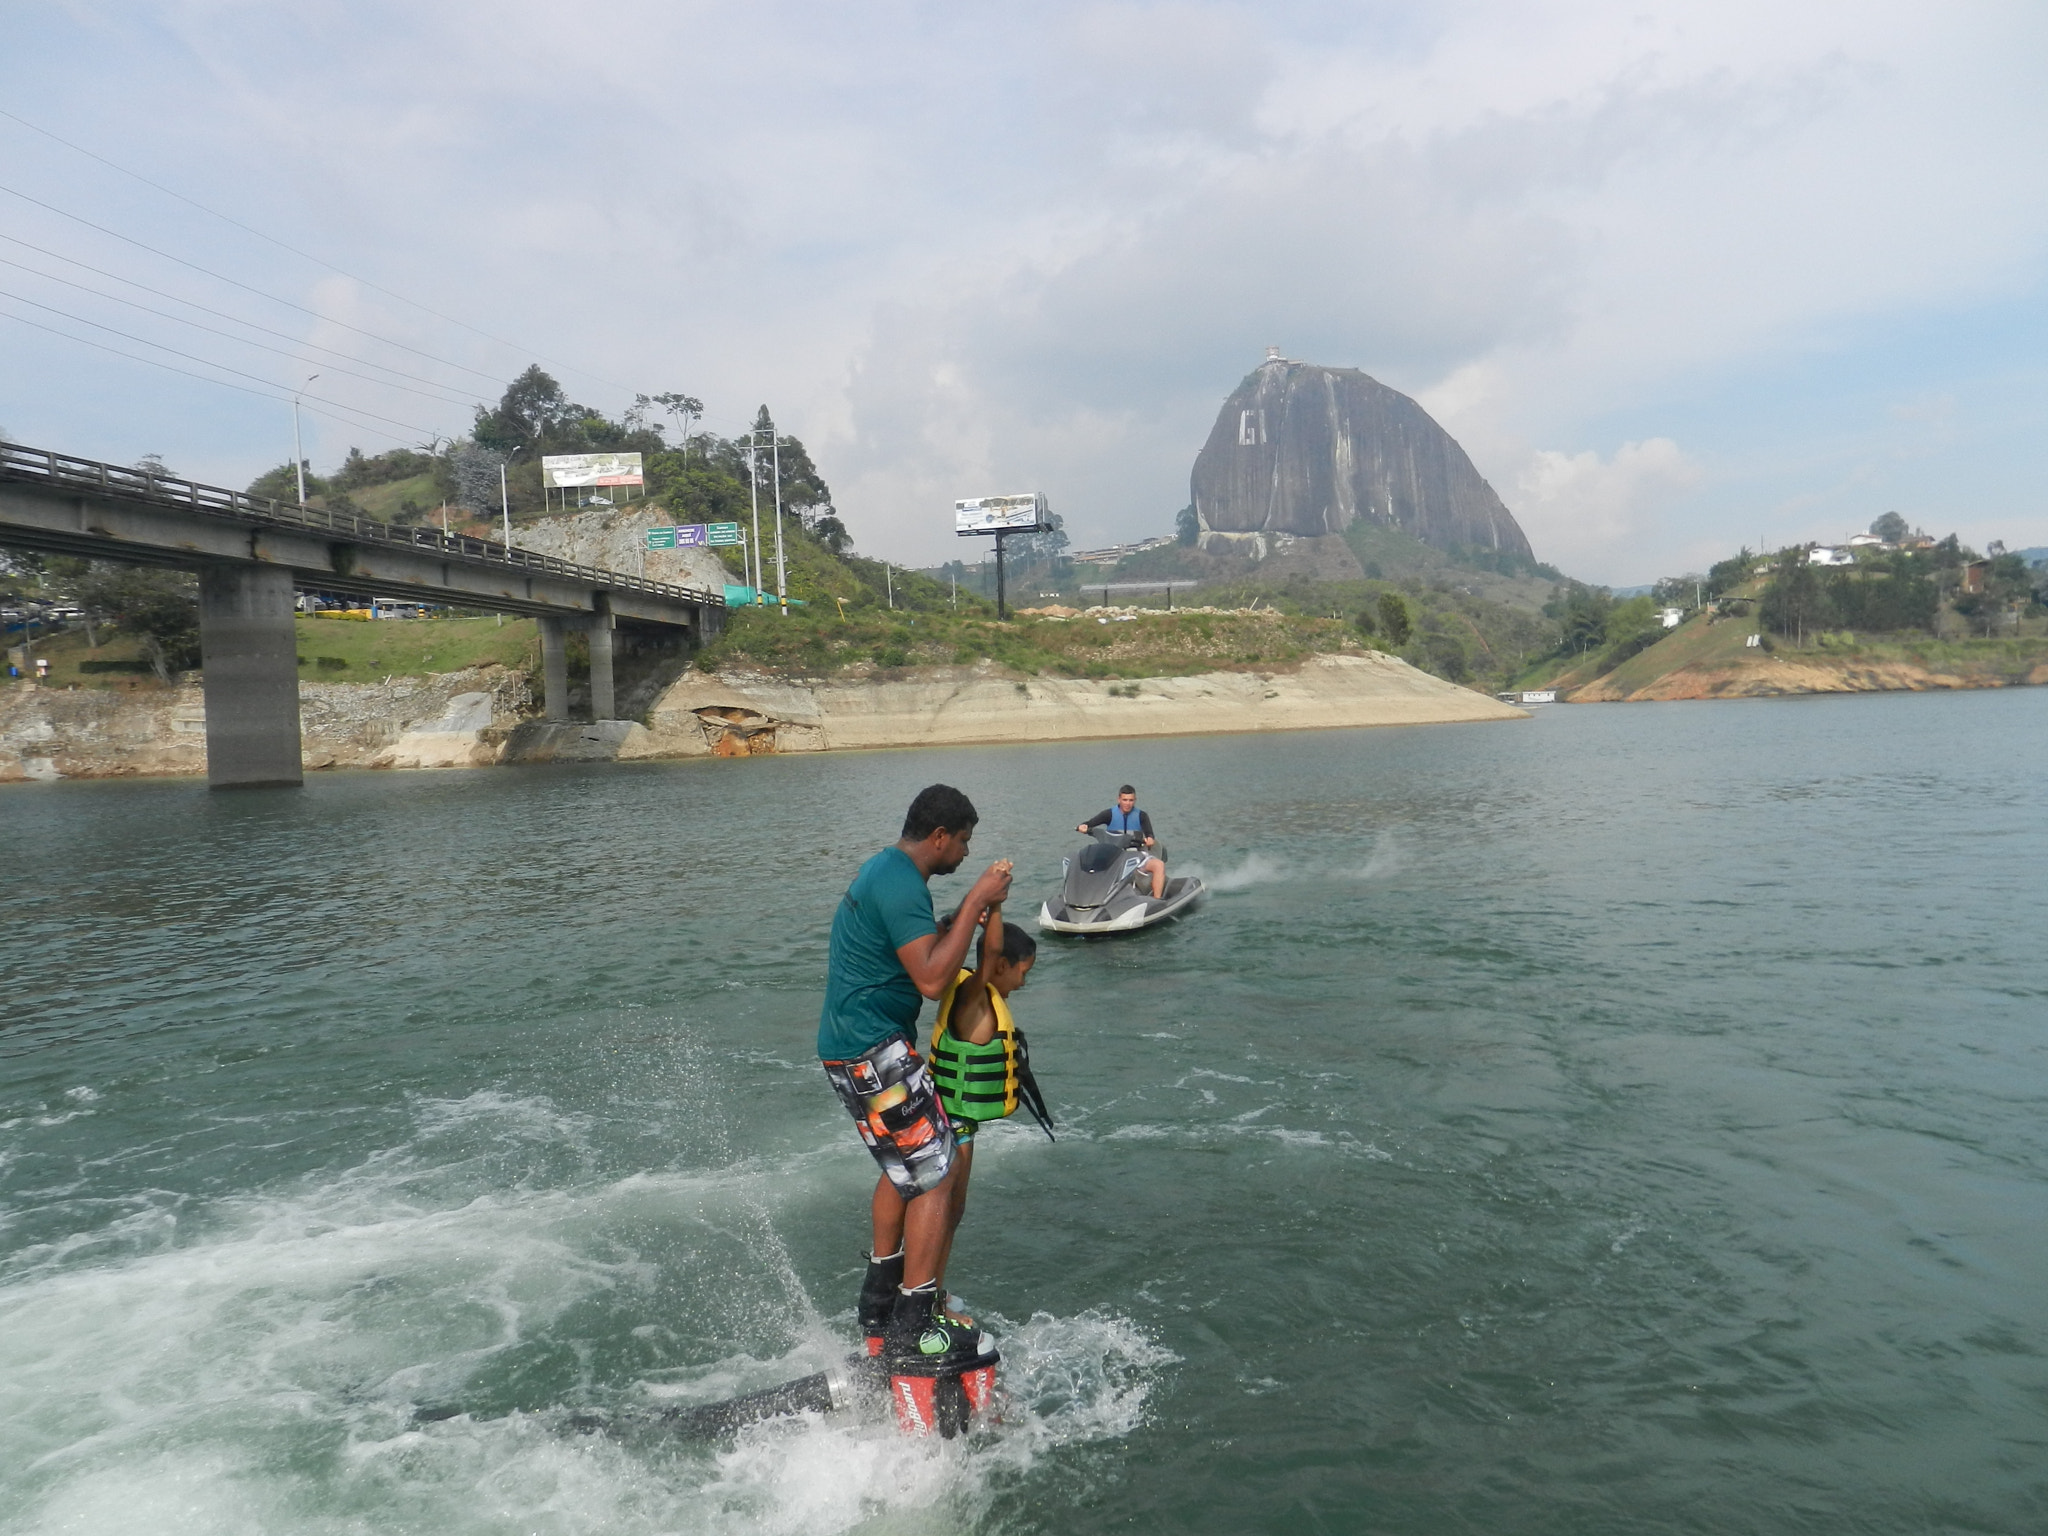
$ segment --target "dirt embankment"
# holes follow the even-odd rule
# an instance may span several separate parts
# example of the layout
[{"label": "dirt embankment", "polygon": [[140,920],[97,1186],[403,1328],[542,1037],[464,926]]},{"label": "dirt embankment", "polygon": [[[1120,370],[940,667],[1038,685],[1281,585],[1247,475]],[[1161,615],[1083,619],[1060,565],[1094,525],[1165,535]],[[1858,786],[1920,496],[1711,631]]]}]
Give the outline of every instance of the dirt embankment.
[{"label": "dirt embankment", "polygon": [[[664,690],[642,722],[550,723],[532,718],[534,703],[524,673],[495,667],[373,684],[301,683],[303,750],[306,769],[452,767],[567,760],[631,760],[975,743],[1048,741],[1522,719],[1525,712],[1379,655],[1317,656],[1295,666],[1123,681],[1028,676],[985,660],[975,665],[853,670],[815,679],[767,671],[691,672]],[[176,688],[121,692],[20,687],[0,689],[0,781],[199,774],[205,771],[205,713],[201,689],[190,681]]]},{"label": "dirt embankment", "polygon": [[1642,682],[1628,682],[1615,673],[1569,691],[1570,703],[1697,700],[1830,693],[1963,690],[2048,684],[2048,663],[2038,662],[2005,668],[1994,663],[1934,665],[1907,658],[1767,654],[1736,662],[1686,666]]},{"label": "dirt embankment", "polygon": [[718,755],[1000,742],[1049,741],[1521,719],[1525,712],[1429,675],[1394,658],[1373,654],[1364,656],[1319,655],[1295,667],[1115,681],[1023,675],[987,661],[971,666],[904,668],[885,673],[808,679],[762,672],[692,673],[672,686],[650,712],[644,737],[622,746],[621,756]]},{"label": "dirt embankment", "polygon": [[[301,682],[302,758],[307,769],[484,766],[501,760],[505,743],[533,705],[524,672],[485,666],[422,678],[393,678],[378,684]],[[52,689],[24,683],[0,688],[0,781],[192,775],[205,773],[205,707],[201,688],[195,677],[173,688],[124,690]]]}]

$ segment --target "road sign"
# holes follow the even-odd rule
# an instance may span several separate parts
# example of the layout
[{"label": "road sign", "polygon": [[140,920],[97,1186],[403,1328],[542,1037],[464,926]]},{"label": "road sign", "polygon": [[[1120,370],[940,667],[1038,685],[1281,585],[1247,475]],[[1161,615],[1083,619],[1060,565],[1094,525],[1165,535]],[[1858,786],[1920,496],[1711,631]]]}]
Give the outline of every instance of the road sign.
[{"label": "road sign", "polygon": [[646,548],[650,550],[676,548],[678,543],[678,529],[672,525],[665,527],[649,527],[645,530],[646,536]]},{"label": "road sign", "polygon": [[676,528],[677,542],[678,547],[702,547],[706,542],[706,525],[683,525]]},{"label": "road sign", "polygon": [[706,524],[706,543],[712,547],[735,546],[743,543],[739,524],[735,522]]}]

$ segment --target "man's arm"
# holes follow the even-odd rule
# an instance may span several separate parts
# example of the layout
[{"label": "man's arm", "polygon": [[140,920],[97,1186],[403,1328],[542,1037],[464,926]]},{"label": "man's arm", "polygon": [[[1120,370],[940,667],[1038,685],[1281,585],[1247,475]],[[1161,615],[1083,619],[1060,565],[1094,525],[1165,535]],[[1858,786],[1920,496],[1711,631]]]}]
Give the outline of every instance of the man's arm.
[{"label": "man's arm", "polygon": [[1147,847],[1153,846],[1155,842],[1153,827],[1148,813],[1141,809],[1139,813],[1141,826],[1142,842]]},{"label": "man's arm", "polygon": [[1085,833],[1097,826],[1107,825],[1111,818],[1111,813],[1108,809],[1096,815],[1077,827],[1077,831]]},{"label": "man's arm", "polygon": [[999,859],[974,883],[945,934],[926,934],[899,947],[895,953],[922,997],[937,1000],[957,975],[982,915],[992,905],[998,905],[1007,896],[1011,877],[1011,861]]}]

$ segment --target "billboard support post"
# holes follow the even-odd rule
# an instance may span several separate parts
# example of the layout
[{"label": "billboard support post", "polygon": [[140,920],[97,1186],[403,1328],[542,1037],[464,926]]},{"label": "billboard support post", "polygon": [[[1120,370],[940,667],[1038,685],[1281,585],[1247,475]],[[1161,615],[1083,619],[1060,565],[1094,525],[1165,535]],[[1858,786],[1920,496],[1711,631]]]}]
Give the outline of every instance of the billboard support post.
[{"label": "billboard support post", "polygon": [[1018,495],[980,498],[955,502],[956,533],[961,536],[994,535],[996,557],[996,596],[999,622],[1007,619],[1006,592],[1005,542],[1009,534],[1041,531],[1053,527],[1046,501],[1041,492]]}]

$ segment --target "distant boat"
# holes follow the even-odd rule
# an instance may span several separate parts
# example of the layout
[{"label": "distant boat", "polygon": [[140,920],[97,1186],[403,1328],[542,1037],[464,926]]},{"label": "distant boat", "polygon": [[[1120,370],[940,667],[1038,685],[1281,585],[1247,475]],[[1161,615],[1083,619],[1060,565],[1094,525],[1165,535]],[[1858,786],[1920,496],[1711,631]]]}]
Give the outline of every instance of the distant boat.
[{"label": "distant boat", "polygon": [[1557,689],[1545,689],[1543,690],[1507,691],[1497,694],[1497,698],[1506,703],[1524,705],[1550,704],[1557,702]]}]

